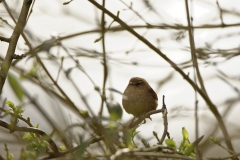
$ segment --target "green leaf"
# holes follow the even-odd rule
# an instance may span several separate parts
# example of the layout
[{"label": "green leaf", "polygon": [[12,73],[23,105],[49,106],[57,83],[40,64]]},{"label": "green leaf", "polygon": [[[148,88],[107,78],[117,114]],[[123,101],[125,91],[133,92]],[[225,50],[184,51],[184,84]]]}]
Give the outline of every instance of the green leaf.
[{"label": "green leaf", "polygon": [[35,141],[34,137],[30,138],[25,140],[27,140],[27,144],[34,143],[35,143]]},{"label": "green leaf", "polygon": [[188,155],[192,155],[191,154],[194,150],[195,148],[200,142],[203,138],[205,136],[202,136],[196,140],[185,149],[184,154],[185,155],[190,156]]},{"label": "green leaf", "polygon": [[154,135],[158,142],[159,144],[159,138],[157,132],[153,131],[153,135]]},{"label": "green leaf", "polygon": [[121,119],[122,115],[123,112],[121,107],[120,104],[114,101],[110,101],[112,102],[107,102],[107,108],[110,115],[110,119],[114,121],[116,121],[120,119]]},{"label": "green leaf", "polygon": [[24,151],[26,150],[21,150],[21,159],[23,160],[27,160],[28,156],[28,154]]},{"label": "green leaf", "polygon": [[15,107],[14,103],[10,101],[6,101],[6,104],[11,108],[15,110]]},{"label": "green leaf", "polygon": [[188,146],[189,148],[190,143],[189,140],[183,140],[180,145],[179,149],[180,151],[184,151]]},{"label": "green leaf", "polygon": [[23,140],[28,139],[29,139],[33,138],[31,134],[27,133],[25,134],[24,134],[22,138]]},{"label": "green leaf", "polygon": [[62,146],[64,145],[60,146],[59,145],[59,149],[62,151],[66,151],[67,147],[66,149],[66,146]]},{"label": "green leaf", "polygon": [[10,160],[14,158],[14,156],[11,152],[8,156],[8,160]]},{"label": "green leaf", "polygon": [[153,134],[155,137],[159,135],[154,131],[153,130]]},{"label": "green leaf", "polygon": [[124,130],[123,133],[123,137],[122,137],[124,141],[128,148],[133,148],[134,146],[134,144],[132,142],[132,134],[133,134],[132,130]]},{"label": "green leaf", "polygon": [[38,144],[32,143],[30,145],[29,143],[26,147],[26,150],[29,151],[35,150],[38,146],[36,145]]},{"label": "green leaf", "polygon": [[133,140],[134,138],[140,131],[135,131],[134,133],[133,131],[132,138]]},{"label": "green leaf", "polygon": [[217,138],[215,138],[211,136],[210,138],[209,136],[209,139],[211,142],[219,145],[220,144],[220,140]]},{"label": "green leaf", "polygon": [[141,140],[144,145],[146,148],[150,147],[149,143],[147,141],[147,139],[146,141],[143,137]]},{"label": "green leaf", "polygon": [[183,139],[187,140],[189,136],[188,137],[188,133],[186,129],[184,128],[186,127],[182,127],[182,131]]},{"label": "green leaf", "polygon": [[9,128],[10,132],[11,133],[15,131],[14,129],[16,125],[18,122],[18,117],[21,117],[23,112],[25,111],[20,107],[22,106],[15,106],[13,102],[9,101],[6,101],[6,105],[7,103],[10,109],[9,109],[5,112],[8,114],[13,113],[13,115],[11,115],[11,123]]},{"label": "green leaf", "polygon": [[79,112],[84,118],[88,118],[89,116],[89,115],[88,111],[84,110],[79,110]]},{"label": "green leaf", "polygon": [[186,129],[184,128],[186,127],[182,127],[182,132],[183,140],[182,140],[180,145],[179,148],[180,153],[181,151],[185,151],[186,148],[189,147],[190,143],[188,139],[188,133]]},{"label": "green leaf", "polygon": [[176,147],[176,144],[174,140],[172,139],[166,139],[165,142],[168,147]]},{"label": "green leaf", "polygon": [[11,87],[15,94],[22,103],[23,99],[24,93],[22,89],[22,88],[17,79],[13,74],[9,73],[8,74],[8,81]]},{"label": "green leaf", "polygon": [[24,113],[24,111],[21,106],[16,106],[16,108],[14,112],[15,115],[22,116],[22,113]]},{"label": "green leaf", "polygon": [[40,145],[39,147],[38,145],[38,149],[40,153],[42,153],[46,152],[46,146],[44,146]]},{"label": "green leaf", "polygon": [[46,147],[50,144],[46,141],[43,141],[41,144],[41,146]]},{"label": "green leaf", "polygon": [[78,158],[80,158],[84,153],[89,144],[85,142],[81,144],[79,149],[77,149],[76,153],[75,151],[75,156]]},{"label": "green leaf", "polygon": [[34,128],[38,128],[39,126],[39,124],[38,124],[34,126]]},{"label": "green leaf", "polygon": [[41,152],[37,149],[34,150],[36,157],[38,157],[40,153]]},{"label": "green leaf", "polygon": [[130,132],[133,140],[134,136],[136,136],[140,131],[135,130],[141,125],[138,125],[129,130],[129,134]]}]

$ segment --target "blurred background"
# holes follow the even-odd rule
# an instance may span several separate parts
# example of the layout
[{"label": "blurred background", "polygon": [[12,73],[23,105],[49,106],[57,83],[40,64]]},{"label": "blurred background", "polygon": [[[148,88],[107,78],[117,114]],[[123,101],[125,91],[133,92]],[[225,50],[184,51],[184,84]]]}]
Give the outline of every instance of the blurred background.
[{"label": "blurred background", "polygon": [[[68,129],[71,125],[82,123],[83,120],[72,106],[80,110],[87,110],[91,116],[97,116],[102,108],[102,116],[109,119],[109,113],[105,103],[117,103],[121,105],[122,93],[126,87],[131,77],[141,77],[147,80],[158,95],[159,103],[158,109],[162,108],[162,96],[165,95],[165,101],[168,111],[168,131],[176,143],[180,144],[182,126],[188,130],[190,141],[194,141],[196,128],[195,117],[195,102],[198,101],[199,136],[205,135],[200,147],[204,156],[214,156],[217,151],[218,157],[225,156],[229,153],[220,147],[208,141],[208,137],[212,135],[221,139],[224,137],[218,127],[218,123],[201,96],[195,93],[194,88],[160,56],[135,36],[106,14],[104,15],[105,32],[103,37],[102,30],[103,21],[102,11],[87,0],[75,0],[71,1],[57,0],[34,0],[24,32],[26,38],[20,37],[17,46],[15,54],[20,55],[26,55],[23,59],[15,60],[8,74],[17,79],[22,87],[23,97],[18,97],[9,79],[5,83],[1,96],[1,105],[6,97],[16,105],[21,105],[24,110],[23,117],[30,117],[33,125],[39,124],[39,128],[49,134],[51,133],[53,126],[71,135],[73,144],[77,143],[77,137],[82,134],[84,141],[91,136],[88,132],[78,128]],[[192,18],[192,22],[195,47],[199,70],[209,97],[222,116],[236,152],[240,152],[239,134],[240,90],[240,50],[239,46],[240,40],[240,2],[236,0],[224,1],[188,0],[190,14]],[[105,6],[112,14],[116,15],[130,27],[162,52],[195,82],[199,85],[192,63],[185,0],[140,0],[136,1],[122,0],[105,0]],[[22,6],[22,1],[16,0],[5,0],[7,4],[0,3],[0,35],[4,37],[10,37],[15,26],[10,14],[17,20]],[[151,115],[153,121],[149,120],[138,128],[139,136],[144,138],[152,145],[157,143],[152,133],[154,131],[161,135],[163,131],[162,113]],[[19,133],[10,134],[5,128],[0,128],[0,151],[4,151],[4,143],[7,143],[11,152],[19,154],[24,144]],[[2,62],[6,54],[8,43],[0,42],[0,54]],[[124,123],[128,122],[132,117],[123,110],[123,115],[119,122]],[[56,144],[61,145],[61,140],[56,137]],[[1,119],[9,122],[9,117],[5,116]],[[137,136],[136,143],[142,145]],[[18,126],[26,125],[19,121]],[[97,0],[98,3],[102,5],[102,1]],[[36,54],[41,61],[36,60]],[[32,46],[31,51],[28,46]]]}]

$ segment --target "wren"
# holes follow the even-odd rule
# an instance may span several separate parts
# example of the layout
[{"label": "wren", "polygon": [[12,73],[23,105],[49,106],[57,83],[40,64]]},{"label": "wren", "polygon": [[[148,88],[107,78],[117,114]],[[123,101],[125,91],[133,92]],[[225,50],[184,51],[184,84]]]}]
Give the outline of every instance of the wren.
[{"label": "wren", "polygon": [[143,115],[153,110],[157,110],[156,109],[158,105],[158,99],[157,95],[145,79],[138,77],[134,77],[132,78],[131,78],[128,85],[123,93],[122,102],[123,107],[127,113],[131,114],[135,117],[138,118]]}]

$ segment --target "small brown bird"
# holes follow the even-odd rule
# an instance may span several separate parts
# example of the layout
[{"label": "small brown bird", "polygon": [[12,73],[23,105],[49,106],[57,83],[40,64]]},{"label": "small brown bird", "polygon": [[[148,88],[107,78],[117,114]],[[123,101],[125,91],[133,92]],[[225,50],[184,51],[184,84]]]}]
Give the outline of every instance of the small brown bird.
[{"label": "small brown bird", "polygon": [[158,99],[157,95],[145,79],[138,77],[134,77],[132,78],[131,78],[128,85],[123,94],[122,101],[123,108],[124,108],[126,112],[133,115],[138,118],[146,113],[156,109],[158,105]]}]

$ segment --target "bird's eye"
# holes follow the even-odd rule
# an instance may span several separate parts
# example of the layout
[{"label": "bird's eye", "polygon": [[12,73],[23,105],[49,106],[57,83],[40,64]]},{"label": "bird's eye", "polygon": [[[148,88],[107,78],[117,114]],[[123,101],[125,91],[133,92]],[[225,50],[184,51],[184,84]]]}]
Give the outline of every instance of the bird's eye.
[{"label": "bird's eye", "polygon": [[141,83],[143,82],[139,81],[135,84],[138,86],[142,84]]}]

